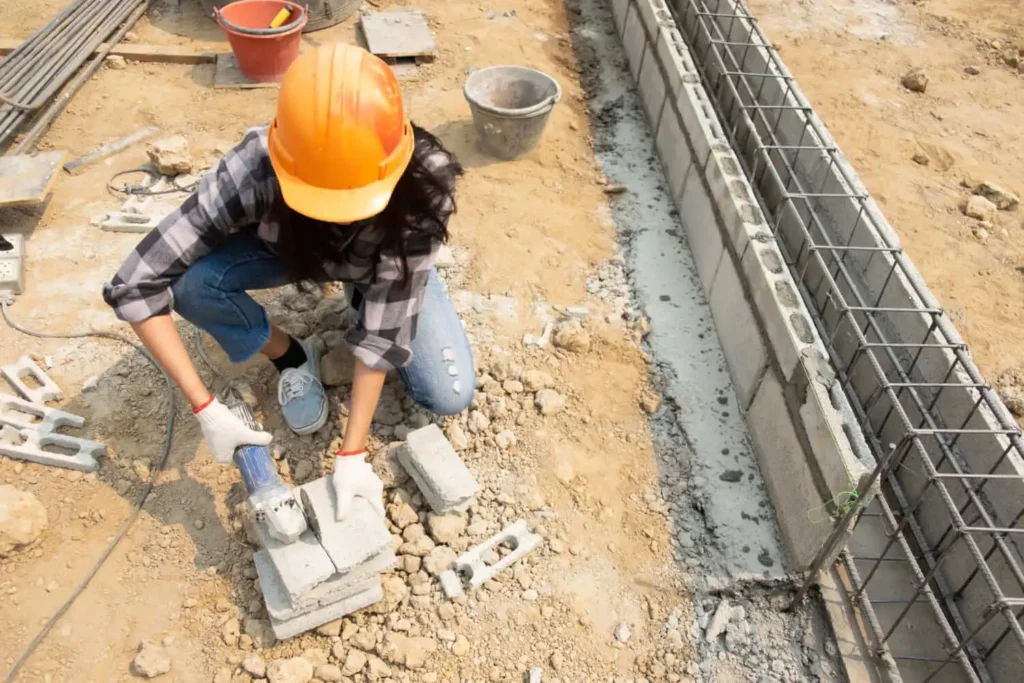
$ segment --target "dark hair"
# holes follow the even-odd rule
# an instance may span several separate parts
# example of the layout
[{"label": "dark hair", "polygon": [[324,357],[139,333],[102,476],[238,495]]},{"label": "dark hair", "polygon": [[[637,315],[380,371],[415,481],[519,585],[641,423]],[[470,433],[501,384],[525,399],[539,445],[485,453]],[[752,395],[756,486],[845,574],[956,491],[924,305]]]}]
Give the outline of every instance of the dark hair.
[{"label": "dark hair", "polygon": [[330,279],[326,269],[327,264],[340,261],[342,251],[352,240],[354,231],[376,229],[383,230],[384,236],[377,253],[373,255],[375,264],[381,253],[397,254],[400,258],[404,279],[408,277],[407,260],[409,256],[429,251],[435,241],[446,242],[448,238],[447,219],[456,209],[454,195],[455,179],[463,173],[463,168],[436,136],[413,124],[415,143],[414,152],[406,169],[399,180],[386,207],[380,214],[365,220],[343,226],[311,218],[292,209],[280,197],[271,210],[275,212],[279,230],[275,249],[292,281],[301,289],[307,282],[323,282]]}]

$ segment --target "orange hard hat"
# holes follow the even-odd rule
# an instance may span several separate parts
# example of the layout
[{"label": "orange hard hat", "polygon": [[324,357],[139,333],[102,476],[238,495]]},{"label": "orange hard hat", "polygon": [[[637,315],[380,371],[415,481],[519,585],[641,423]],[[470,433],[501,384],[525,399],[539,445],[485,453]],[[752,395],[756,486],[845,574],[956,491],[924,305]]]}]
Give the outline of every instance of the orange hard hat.
[{"label": "orange hard hat", "polygon": [[284,200],[288,206],[304,215],[327,222],[348,223],[377,215],[385,208],[399,179],[409,163],[414,145],[412,128],[405,116],[402,95],[394,72],[382,61],[362,48],[343,44],[327,44],[300,55],[290,66],[281,83],[276,116],[267,134],[270,159],[279,180]]}]

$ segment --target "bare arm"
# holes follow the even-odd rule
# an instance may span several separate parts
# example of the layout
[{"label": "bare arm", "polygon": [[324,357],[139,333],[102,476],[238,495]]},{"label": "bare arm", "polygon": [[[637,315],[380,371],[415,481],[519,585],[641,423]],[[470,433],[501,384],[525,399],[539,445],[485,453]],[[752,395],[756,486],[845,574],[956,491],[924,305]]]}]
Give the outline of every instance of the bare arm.
[{"label": "bare arm", "polygon": [[209,401],[211,394],[203,382],[187,352],[176,326],[169,313],[152,317],[140,323],[132,323],[132,327],[146,348],[160,364],[182,392],[195,410]]},{"label": "bare arm", "polygon": [[349,453],[365,449],[373,416],[377,407],[386,375],[384,371],[374,370],[356,358],[354,366],[351,402],[348,420],[341,448],[342,452]]}]

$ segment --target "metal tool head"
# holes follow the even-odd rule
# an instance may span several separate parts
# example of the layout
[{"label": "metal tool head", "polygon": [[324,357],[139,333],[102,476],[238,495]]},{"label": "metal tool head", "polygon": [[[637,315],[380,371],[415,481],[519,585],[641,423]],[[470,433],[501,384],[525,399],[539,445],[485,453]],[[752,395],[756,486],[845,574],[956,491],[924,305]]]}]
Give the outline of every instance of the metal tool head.
[{"label": "metal tool head", "polygon": [[303,512],[303,508],[296,499],[291,490],[253,506],[257,523],[264,524],[270,536],[283,543],[294,543],[307,528],[307,519]]},{"label": "metal tool head", "polygon": [[314,534],[318,541],[322,541],[321,528],[316,511],[309,496],[306,491],[300,488],[299,492],[303,510],[308,527]]}]

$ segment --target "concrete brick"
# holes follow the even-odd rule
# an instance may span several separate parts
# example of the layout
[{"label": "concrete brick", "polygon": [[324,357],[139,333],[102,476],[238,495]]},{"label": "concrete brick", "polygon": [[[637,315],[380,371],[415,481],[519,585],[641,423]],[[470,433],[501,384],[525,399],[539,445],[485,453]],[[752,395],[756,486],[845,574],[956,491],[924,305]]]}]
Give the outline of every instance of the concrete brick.
[{"label": "concrete brick", "polygon": [[697,164],[692,164],[685,180],[681,197],[677,204],[689,247],[705,292],[710,292],[712,284],[724,252],[724,242],[710,199],[701,179]]},{"label": "concrete brick", "polygon": [[463,507],[471,501],[478,489],[478,482],[459,457],[437,425],[432,424],[409,433],[405,446],[399,453],[399,459],[415,481],[435,513],[442,514]]},{"label": "concrete brick", "polygon": [[747,282],[755,309],[764,329],[769,345],[769,355],[776,357],[786,382],[792,377],[801,356],[801,352],[815,340],[815,333],[793,280],[784,265],[781,254],[773,241],[753,243],[744,255],[741,263],[743,275]]},{"label": "concrete brick", "polygon": [[155,216],[125,212],[111,212],[99,221],[99,226],[103,231],[138,233],[148,233],[159,225],[164,216]]},{"label": "concrete brick", "polygon": [[3,234],[6,241],[14,247],[6,251],[0,251],[0,299],[11,294],[21,294],[24,288],[25,272],[25,248],[24,236],[19,233]]},{"label": "concrete brick", "polygon": [[702,86],[683,83],[680,86],[680,94],[675,103],[680,115],[683,129],[689,139],[694,156],[694,161],[703,170],[713,149],[728,149],[728,143],[725,138],[713,108]]},{"label": "concrete brick", "polygon": [[[41,405],[49,401],[59,400],[62,395],[61,390],[32,359],[27,356],[23,356],[15,363],[0,366],[0,372],[21,396],[28,400]],[[26,385],[21,379],[30,374],[39,384],[39,388],[32,388]]]},{"label": "concrete brick", "polygon": [[806,570],[830,532],[831,525],[814,519],[808,512],[822,505],[825,499],[818,490],[786,404],[781,384],[774,371],[769,371],[762,380],[747,415],[747,421],[752,443],[760,464],[760,469],[772,501],[782,534],[796,571]]},{"label": "concrete brick", "polygon": [[397,558],[390,549],[361,564],[345,574],[336,574],[297,599],[289,596],[266,550],[262,549],[255,553],[254,559],[268,615],[280,621],[286,621],[368,590],[378,583],[380,575],[396,566]]},{"label": "concrete brick", "polygon": [[656,148],[661,159],[670,194],[674,204],[679,207],[684,185],[692,163],[692,154],[686,137],[683,133],[677,111],[669,103],[665,102],[658,126],[654,129],[656,133]]},{"label": "concrete brick", "polygon": [[727,255],[721,259],[709,296],[710,305],[719,337],[741,408],[745,410],[749,407],[757,385],[765,370],[767,355],[757,322],[742,286],[731,256]]},{"label": "concrete brick", "polygon": [[627,11],[632,3],[630,0],[612,0],[612,10],[617,36],[622,40],[627,15]]},{"label": "concrete brick", "polygon": [[446,597],[452,600],[456,599],[464,594],[462,581],[458,574],[453,570],[446,570],[438,576],[443,591]]},{"label": "concrete brick", "polygon": [[[85,421],[82,417],[5,394],[0,394],[0,425],[8,425],[17,429],[37,429],[42,427],[48,432],[63,427],[83,428]],[[38,422],[31,418],[40,418]]]},{"label": "concrete brick", "polygon": [[656,39],[660,25],[674,25],[674,20],[664,0],[634,0],[637,7],[638,13],[646,31],[649,40],[653,43]]},{"label": "concrete brick", "polygon": [[768,236],[770,232],[736,155],[730,150],[712,152],[704,169],[708,187],[722,220],[722,224],[736,254],[742,257],[752,236],[760,232]]},{"label": "concrete brick", "polygon": [[681,33],[674,27],[662,25],[658,27],[655,51],[666,78],[666,85],[672,99],[677,99],[680,95],[680,88],[683,83],[699,84],[699,75]]},{"label": "concrete brick", "polygon": [[627,57],[634,82],[638,80],[643,56],[647,45],[646,34],[634,3],[631,2],[628,9],[622,37],[623,47]]},{"label": "concrete brick", "polygon": [[278,578],[290,601],[298,600],[336,573],[335,566],[325,550],[317,540],[312,530],[308,529],[293,543],[285,544],[271,537],[263,524],[254,524],[261,545],[265,549]]},{"label": "concrete brick", "polygon": [[375,584],[367,590],[337,602],[319,608],[313,611],[285,621],[280,621],[271,617],[270,622],[275,635],[280,640],[285,640],[301,634],[370,606],[383,599],[383,589],[378,579]]},{"label": "concrete brick", "polygon": [[[466,578],[466,584],[470,590],[474,590],[512,565],[539,545],[541,541],[540,536],[529,532],[525,520],[520,520],[484,542],[470,549],[456,560],[455,565],[456,571]],[[485,554],[505,543],[512,545],[512,551],[495,564],[487,565],[483,559]]]},{"label": "concrete brick", "polygon": [[354,499],[348,516],[340,522],[335,519],[336,501],[334,488],[328,477],[322,477],[300,487],[315,510],[320,530],[320,542],[338,574],[344,574],[391,547],[391,535],[384,522],[368,501],[360,497]]},{"label": "concrete brick", "polygon": [[[68,436],[53,432],[41,434],[35,429],[23,429],[18,433],[24,442],[15,444],[0,440],[0,454],[10,457],[50,466],[54,466],[87,472],[95,472],[99,465],[96,458],[106,454],[106,447],[102,443]],[[47,446],[53,446],[74,451],[72,454],[58,453],[43,450]]]},{"label": "concrete brick", "polygon": [[642,65],[637,83],[641,101],[648,118],[652,131],[657,131],[665,99],[666,84],[656,57],[650,43],[646,43]]}]

